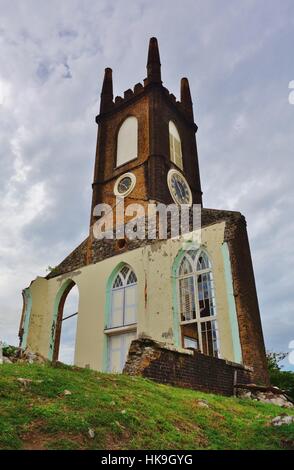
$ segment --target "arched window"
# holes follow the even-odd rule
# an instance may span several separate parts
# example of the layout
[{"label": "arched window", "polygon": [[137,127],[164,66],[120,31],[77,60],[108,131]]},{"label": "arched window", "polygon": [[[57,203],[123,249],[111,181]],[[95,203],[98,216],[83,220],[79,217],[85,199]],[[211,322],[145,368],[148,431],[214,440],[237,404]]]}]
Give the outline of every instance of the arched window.
[{"label": "arched window", "polygon": [[113,372],[122,372],[125,363],[131,341],[136,338],[137,306],[137,278],[134,272],[128,265],[124,265],[116,275],[112,283],[111,289],[110,310],[108,317],[107,327],[105,331],[108,337],[108,371]]},{"label": "arched window", "polygon": [[120,127],[117,138],[117,159],[116,166],[120,166],[132,160],[137,158],[138,154],[138,121],[136,117],[132,116],[124,120],[124,121]]},{"label": "arched window", "polygon": [[179,309],[180,321],[182,336],[182,343],[184,347],[191,347],[199,350],[205,354],[219,357],[219,342],[216,317],[216,309],[212,269],[210,261],[207,254],[204,251],[190,250],[185,253],[180,263],[177,274],[178,278]]},{"label": "arched window", "polygon": [[112,286],[111,305],[111,313],[109,317],[109,323],[108,327],[111,328],[124,326],[136,323],[136,293],[137,279],[135,274],[129,266],[125,265],[118,273],[115,278]]},{"label": "arched window", "polygon": [[169,121],[169,134],[170,154],[170,158],[173,163],[183,171],[182,151],[181,145],[181,141],[178,130],[177,129],[175,125],[172,121]]}]

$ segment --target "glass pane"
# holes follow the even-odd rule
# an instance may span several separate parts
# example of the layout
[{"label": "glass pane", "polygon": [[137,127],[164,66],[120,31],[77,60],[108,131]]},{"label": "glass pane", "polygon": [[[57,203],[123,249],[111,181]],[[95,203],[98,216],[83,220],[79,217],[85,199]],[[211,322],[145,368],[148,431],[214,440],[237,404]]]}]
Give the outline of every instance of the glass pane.
[{"label": "glass pane", "polygon": [[119,274],[118,274],[115,279],[115,280],[113,284],[113,288],[115,288],[123,286],[122,280]]},{"label": "glass pane", "polygon": [[179,270],[179,274],[180,276],[188,274],[192,272],[192,267],[189,261],[185,256],[181,262]]},{"label": "glass pane", "polygon": [[218,334],[216,321],[215,320],[213,321],[209,321],[201,323],[202,346],[203,352],[205,354],[213,356],[218,357],[218,352],[219,348],[218,343]]},{"label": "glass pane", "polygon": [[197,270],[201,270],[208,269],[210,268],[210,264],[209,260],[207,256],[204,252],[202,252],[199,257],[197,263]]},{"label": "glass pane", "polygon": [[128,284],[133,284],[137,282],[137,279],[135,273],[132,271],[131,271],[128,277],[127,285]]},{"label": "glass pane", "polygon": [[120,272],[123,277],[126,278],[127,275],[129,271],[129,267],[128,266],[124,266],[121,270]]},{"label": "glass pane", "polygon": [[188,253],[190,257],[194,260],[195,260],[197,254],[197,250],[189,250]]},{"label": "glass pane", "polygon": [[192,320],[196,318],[195,300],[193,277],[192,276],[179,280],[180,298],[180,307],[181,321],[185,321]]},{"label": "glass pane", "polygon": [[132,286],[128,286],[125,290],[125,313],[124,324],[131,324],[136,322],[136,286],[134,285]]},{"label": "glass pane", "polygon": [[123,289],[114,290],[112,293],[112,301],[111,310],[110,327],[115,327],[123,325],[123,311],[124,293],[124,289],[122,288]]},{"label": "glass pane", "polygon": [[200,317],[204,317],[208,316],[215,315],[215,310],[214,295],[212,283],[210,273],[204,273],[206,274],[201,274],[197,276],[197,280],[198,294],[199,305]]}]

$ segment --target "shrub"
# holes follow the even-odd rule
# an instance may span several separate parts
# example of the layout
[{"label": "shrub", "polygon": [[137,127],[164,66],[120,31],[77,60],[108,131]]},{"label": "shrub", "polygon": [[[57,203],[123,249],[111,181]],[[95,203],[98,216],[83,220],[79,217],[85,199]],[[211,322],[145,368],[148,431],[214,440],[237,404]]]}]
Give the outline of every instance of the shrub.
[{"label": "shrub", "polygon": [[294,402],[294,372],[288,371],[283,371],[282,368],[281,362],[287,357],[287,353],[267,352],[267,359],[270,378],[271,384],[280,388],[285,391]]}]

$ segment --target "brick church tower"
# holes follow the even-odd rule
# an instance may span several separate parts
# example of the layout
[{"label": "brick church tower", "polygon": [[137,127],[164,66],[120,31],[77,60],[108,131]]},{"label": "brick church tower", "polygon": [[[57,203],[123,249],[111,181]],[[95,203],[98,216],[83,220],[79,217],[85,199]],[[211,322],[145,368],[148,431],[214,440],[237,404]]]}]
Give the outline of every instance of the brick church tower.
[{"label": "brick church tower", "polygon": [[[24,303],[19,333],[21,346],[38,352],[52,360],[59,359],[61,331],[65,324],[63,309],[70,289],[76,285],[79,292],[78,320],[74,350],[74,363],[79,366],[111,372],[137,373],[157,380],[230,395],[235,382],[269,383],[262,329],[245,218],[238,212],[203,208],[196,140],[197,126],[194,122],[192,101],[187,78],[181,78],[180,101],[163,86],[161,75],[160,54],[156,38],[151,38],[148,51],[147,76],[144,81],[125,91],[123,97],[113,97],[112,69],[106,68],[101,95],[100,112],[96,119],[98,129],[89,236],[74,250],[46,277],[37,277],[23,292]],[[151,204],[174,204],[178,206],[201,206],[201,244],[184,244],[184,237],[161,239],[136,238],[119,240],[114,238],[97,239],[94,229],[102,214],[97,214],[97,207],[101,204],[107,205],[110,211],[116,213],[119,199],[127,209],[134,201],[146,210]]]},{"label": "brick church tower", "polygon": [[[202,204],[202,195],[195,134],[198,128],[194,122],[192,103],[188,80],[183,77],[181,81],[181,100],[179,101],[162,85],[160,57],[156,38],[151,38],[149,46],[147,66],[147,77],[144,81],[144,86],[140,83],[136,84],[133,89],[129,89],[124,92],[124,97],[117,97],[113,101],[112,69],[106,68],[101,95],[100,112],[95,121],[99,125],[93,187],[92,214],[94,206],[101,202],[106,202],[113,206],[115,198],[113,190],[115,180],[121,177],[124,173],[132,172],[136,179],[136,185],[130,197],[142,203],[152,200],[168,204],[173,202],[167,183],[167,173],[172,168],[179,169],[185,176],[190,186],[194,203]],[[170,134],[169,123],[174,124],[175,130],[181,137],[181,148],[175,150],[174,162],[170,157]],[[135,139],[134,145],[126,141]],[[118,139],[118,134],[122,134],[122,140]],[[126,204],[130,201],[127,195]]]}]

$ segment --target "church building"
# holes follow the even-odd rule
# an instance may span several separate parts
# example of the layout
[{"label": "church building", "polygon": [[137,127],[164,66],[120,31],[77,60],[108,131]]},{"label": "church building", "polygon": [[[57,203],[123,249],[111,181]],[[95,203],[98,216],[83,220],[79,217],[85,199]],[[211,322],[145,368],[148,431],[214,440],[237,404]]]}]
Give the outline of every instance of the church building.
[{"label": "church building", "polygon": [[[251,382],[269,384],[263,335],[245,218],[238,212],[203,207],[196,138],[197,126],[194,121],[193,106],[187,77],[181,79],[179,100],[163,86],[158,44],[156,38],[151,38],[148,51],[147,78],[114,99],[113,92],[112,70],[106,67],[101,94],[100,111],[96,119],[98,127],[97,146],[92,187],[92,200],[89,236],[45,277],[37,277],[23,292],[23,308],[19,332],[21,349],[27,348],[53,361],[58,361],[62,328],[64,321],[64,303],[73,286],[77,286],[79,295],[74,365],[99,371],[114,372],[131,371],[133,359],[144,376],[152,361],[157,361],[155,379],[169,381],[167,369],[181,375],[181,367],[185,368],[185,384],[189,384],[189,374],[216,376],[219,382],[227,380],[227,367],[248,372]],[[201,235],[199,244],[184,236],[172,237],[168,226],[168,238],[145,237],[130,239],[126,236],[97,239],[95,232],[99,219],[96,208],[100,204],[107,204],[116,214],[118,197],[126,208],[135,202],[147,210],[149,205],[185,204],[191,208],[197,204],[201,213]],[[153,344],[163,351],[169,351],[166,366],[157,353],[144,362],[146,351]],[[196,369],[201,362],[203,369]]]}]

